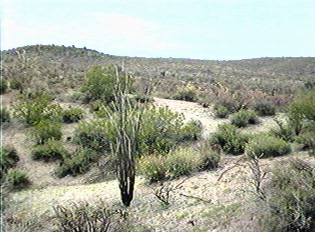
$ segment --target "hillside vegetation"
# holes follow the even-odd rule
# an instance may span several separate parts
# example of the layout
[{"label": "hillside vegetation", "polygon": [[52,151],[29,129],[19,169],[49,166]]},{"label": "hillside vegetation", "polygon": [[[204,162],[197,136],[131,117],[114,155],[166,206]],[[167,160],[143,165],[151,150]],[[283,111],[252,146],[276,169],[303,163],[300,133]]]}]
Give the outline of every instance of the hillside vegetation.
[{"label": "hillside vegetation", "polygon": [[36,45],[2,51],[1,104],[1,214],[2,218],[1,225],[5,231],[226,231],[300,231],[311,232],[315,229],[315,58],[264,58],[229,61],[215,61],[186,59],[122,57],[103,54],[91,49],[51,45]]}]

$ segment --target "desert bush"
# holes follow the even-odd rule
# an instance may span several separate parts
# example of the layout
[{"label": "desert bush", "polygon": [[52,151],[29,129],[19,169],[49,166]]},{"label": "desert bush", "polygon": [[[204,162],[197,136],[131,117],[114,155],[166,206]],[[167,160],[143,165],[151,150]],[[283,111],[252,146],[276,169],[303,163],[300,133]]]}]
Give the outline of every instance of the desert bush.
[{"label": "desert bush", "polygon": [[80,145],[86,148],[88,148],[94,150],[98,152],[109,151],[111,150],[110,145],[110,141],[115,141],[115,135],[116,133],[113,127],[109,122],[107,119],[100,119],[102,120],[97,120],[90,122],[85,122],[80,124],[77,129],[75,133],[74,141]]},{"label": "desert bush", "polygon": [[75,108],[70,108],[65,110],[61,113],[62,121],[66,123],[70,123],[77,122],[82,119],[84,111],[82,109],[73,107]]},{"label": "desert bush", "polygon": [[276,114],[276,109],[275,105],[268,101],[258,101],[260,102],[255,102],[252,107],[255,112],[260,116],[272,116]]},{"label": "desert bush", "polygon": [[219,125],[218,130],[210,135],[209,142],[213,145],[217,145],[221,147],[223,151],[231,154],[236,155],[244,153],[245,147],[245,145],[248,140],[248,136],[246,135],[240,134],[235,126],[226,123],[224,124]]},{"label": "desert bush", "polygon": [[23,85],[19,78],[13,78],[10,83],[10,88],[16,90],[21,90],[23,89]]},{"label": "desert bush", "polygon": [[45,143],[49,140],[60,140],[62,136],[61,127],[62,126],[58,123],[52,123],[48,121],[41,121],[35,126],[31,129],[30,133],[33,138],[34,138],[36,143],[40,145],[46,144]]},{"label": "desert bush", "polygon": [[9,146],[7,147],[1,147],[0,159],[1,161],[0,165],[1,165],[0,179],[2,179],[5,175],[9,169],[15,167],[16,164],[19,160],[16,150],[14,147]]},{"label": "desert bush", "polygon": [[231,124],[236,126],[237,127],[245,127],[249,124],[255,124],[258,122],[258,118],[256,114],[257,113],[255,113],[251,111],[241,110],[231,115]]},{"label": "desert bush", "polygon": [[217,168],[219,164],[220,160],[220,151],[216,150],[214,150],[209,140],[205,140],[200,143],[198,147],[198,151],[202,161],[199,165],[198,169],[201,170],[211,170]]},{"label": "desert bush", "polygon": [[5,181],[10,190],[20,190],[29,186],[31,183],[26,173],[19,171],[21,170],[14,169],[10,169],[7,174],[5,178]]},{"label": "desert bush", "polygon": [[303,146],[302,149],[309,150],[309,154],[315,156],[315,123],[310,123],[307,125],[307,129],[294,138],[295,142],[302,145]]},{"label": "desert bush", "polygon": [[195,171],[196,171],[202,166],[203,162],[202,158],[199,154],[198,151],[188,148],[180,148],[173,151],[168,154],[166,160],[166,164],[169,174],[171,178],[177,178],[183,175],[189,175]]},{"label": "desert bush", "polygon": [[8,85],[6,80],[1,77],[0,80],[0,95],[4,94],[4,92],[5,94],[8,88]]},{"label": "desert bush", "polygon": [[5,122],[10,122],[10,114],[8,110],[6,110],[8,109],[4,107],[0,107],[0,120],[1,124]]},{"label": "desert bush", "polygon": [[202,131],[202,123],[198,120],[191,119],[182,126],[180,132],[180,140],[182,141],[197,140],[200,138]]},{"label": "desert bush", "polygon": [[285,155],[291,152],[291,147],[290,143],[285,141],[282,139],[266,134],[261,134],[255,136],[249,140],[248,144],[246,146],[246,153],[250,155],[251,156],[262,157],[260,158],[275,157]]},{"label": "desert bush", "polygon": [[36,146],[32,151],[31,154],[33,160],[41,160],[46,162],[60,160],[62,161],[64,158],[68,156],[68,152],[59,141],[49,139],[44,143],[46,144]]},{"label": "desert bush", "polygon": [[289,105],[288,110],[289,125],[293,128],[296,135],[300,134],[304,126],[305,122],[310,121],[315,121],[315,91],[311,91],[309,92],[304,94],[296,97],[293,102]]},{"label": "desert bush", "polygon": [[194,102],[197,101],[197,95],[195,91],[191,89],[185,89],[181,90],[175,94],[173,95],[173,99],[177,100],[181,100]]},{"label": "desert bush", "polygon": [[60,113],[63,111],[59,104],[51,103],[53,97],[43,92],[35,92],[28,95],[22,95],[21,97],[22,99],[20,103],[14,106],[14,110],[16,115],[20,117],[28,124],[32,126],[36,125],[42,121],[47,120],[52,120],[52,121],[60,119]]},{"label": "desert bush", "polygon": [[89,171],[91,167],[93,162],[96,162],[99,158],[99,153],[98,155],[95,151],[88,149],[80,149],[82,150],[78,150],[72,154],[68,155],[65,157],[63,159],[60,166],[56,169],[55,173],[57,177],[62,178],[68,175],[75,176],[82,174],[84,174]]},{"label": "desert bush", "polygon": [[69,206],[65,206],[59,205],[53,207],[57,221],[58,231],[67,232],[73,231],[92,232],[118,231],[120,226],[120,221],[125,218],[127,214],[121,210],[114,209],[107,206],[104,202],[101,201],[94,205],[91,205],[87,202],[76,203],[72,202]]},{"label": "desert bush", "polygon": [[294,132],[292,127],[290,124],[286,123],[285,122],[278,119],[274,119],[278,126],[278,128],[272,128],[269,132],[270,135],[284,140],[288,142],[293,142],[294,138]]},{"label": "desert bush", "polygon": [[228,109],[229,108],[224,107],[226,106],[220,105],[216,105],[214,108],[214,113],[216,117],[221,118],[226,118],[229,114],[230,113]]},{"label": "desert bush", "polygon": [[93,67],[86,75],[87,81],[82,87],[81,91],[86,94],[86,102],[94,101],[99,99],[107,103],[114,101],[114,97],[116,80],[116,75],[119,75],[120,78],[125,78],[125,74],[123,72],[121,68],[114,66],[110,65],[106,67],[98,66]]},{"label": "desert bush", "polygon": [[142,157],[139,161],[139,165],[138,163],[140,173],[144,175],[147,180],[151,183],[166,180],[168,178],[167,177],[166,156],[150,155],[151,156]]},{"label": "desert bush", "polygon": [[262,217],[260,221],[268,231],[299,231],[310,232],[315,230],[315,181],[314,183],[315,175],[315,167],[309,163],[298,159],[295,159],[285,163],[281,163],[281,168],[277,168],[272,171],[272,178],[265,184],[264,189],[266,194],[266,198],[264,202],[260,202],[260,208],[265,206],[262,210],[269,213],[268,217]]}]

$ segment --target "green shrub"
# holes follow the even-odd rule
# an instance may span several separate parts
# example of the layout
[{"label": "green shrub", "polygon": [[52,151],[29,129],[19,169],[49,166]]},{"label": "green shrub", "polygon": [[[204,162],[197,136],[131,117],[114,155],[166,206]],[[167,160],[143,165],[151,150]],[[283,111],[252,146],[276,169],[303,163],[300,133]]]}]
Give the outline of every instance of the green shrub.
[{"label": "green shrub", "polygon": [[266,231],[303,231],[308,232],[315,231],[315,180],[315,167],[310,163],[297,159],[284,163],[282,162],[278,167],[282,167],[272,170],[272,177],[264,187],[266,198],[264,202],[260,202],[260,207],[265,206],[262,210],[269,213],[269,217],[261,218],[260,222],[266,226]]},{"label": "green shrub", "polygon": [[201,162],[198,167],[199,170],[211,170],[217,168],[219,164],[220,160],[220,151],[214,150],[210,142],[208,141],[202,141],[198,147],[199,155],[201,158]]},{"label": "green shrub", "polygon": [[220,105],[218,105],[214,107],[214,113],[216,117],[221,118],[226,118],[229,114],[230,113],[228,109],[229,108],[224,107],[226,106]]},{"label": "green shrub", "polygon": [[139,167],[140,173],[144,175],[147,180],[151,183],[165,180],[167,177],[166,156],[161,156],[152,155],[141,158],[139,162]]},{"label": "green shrub", "polygon": [[45,144],[36,146],[32,151],[32,159],[37,160],[41,160],[47,162],[51,161],[62,160],[69,155],[68,152],[59,141],[49,139]]},{"label": "green shrub", "polygon": [[200,138],[202,131],[202,123],[198,120],[197,120],[192,119],[187,122],[181,127],[181,131],[180,132],[181,136],[180,140],[183,141],[193,140],[197,140]]},{"label": "green shrub", "polygon": [[285,141],[282,139],[266,134],[260,134],[262,135],[257,135],[255,136],[250,140],[246,146],[246,152],[250,155],[252,155],[263,158],[269,157],[273,157],[285,155],[291,152],[291,150],[290,143]]},{"label": "green shrub", "polygon": [[168,171],[170,174],[171,178],[177,178],[183,175],[189,175],[195,171],[199,170],[198,169],[202,164],[203,163],[201,158],[198,152],[192,149],[185,148],[180,148],[173,151],[168,154],[166,160],[166,164]]},{"label": "green shrub", "polygon": [[4,92],[5,94],[8,88],[8,85],[6,80],[1,77],[0,80],[0,95],[4,94]]},{"label": "green shrub", "polygon": [[218,130],[211,135],[209,139],[210,144],[215,145],[217,145],[221,147],[223,151],[231,154],[236,155],[244,153],[245,147],[245,145],[248,140],[248,136],[241,134],[237,131],[237,127],[233,125],[225,123],[226,124],[223,124],[219,125]]},{"label": "green shrub", "polygon": [[272,102],[266,101],[259,101],[261,102],[256,102],[253,106],[253,110],[260,116],[272,116],[276,114],[276,109],[275,105],[272,104]]},{"label": "green shrub", "polygon": [[9,122],[10,120],[10,114],[8,110],[4,107],[0,107],[0,120],[1,124],[5,122]]},{"label": "green shrub", "polygon": [[41,144],[41,145],[45,144],[48,140],[60,140],[62,136],[61,127],[61,125],[57,123],[53,123],[46,121],[42,121],[33,127],[31,131],[31,135],[35,140],[37,144]]},{"label": "green shrub", "polygon": [[1,147],[0,159],[1,161],[0,165],[1,165],[0,179],[2,179],[6,174],[9,169],[15,167],[17,162],[19,161],[19,157],[18,156],[15,148],[13,147]]},{"label": "green shrub", "polygon": [[78,108],[70,108],[65,110],[61,113],[62,119],[62,121],[66,123],[70,123],[77,122],[82,119],[84,111],[82,109]]},{"label": "green shrub", "polygon": [[289,124],[293,129],[296,135],[299,135],[308,121],[315,121],[315,91],[311,91],[309,92],[304,94],[296,97],[293,102],[289,105],[288,110]]},{"label": "green shrub", "polygon": [[278,120],[275,120],[278,126],[278,128],[275,128],[271,129],[269,133],[271,134],[271,135],[284,140],[288,142],[293,142],[294,138],[294,133],[292,127],[291,128],[290,124],[286,124]]},{"label": "green shrub", "polygon": [[11,190],[20,190],[27,187],[31,184],[29,178],[28,179],[27,174],[24,173],[19,170],[15,169],[10,169],[6,176],[6,180],[5,180]]},{"label": "green shrub", "polygon": [[112,65],[106,66],[108,67],[103,67],[99,65],[94,67],[86,74],[87,81],[82,87],[81,91],[86,94],[86,102],[94,101],[99,99],[106,103],[114,101],[114,97],[116,80],[118,74],[120,78],[128,78],[128,82],[132,82],[131,77],[125,74],[121,69],[116,67]]},{"label": "green shrub", "polygon": [[182,90],[173,95],[173,99],[177,100],[181,100],[194,102],[197,101],[197,95],[195,91],[191,89],[184,89],[186,90]]},{"label": "green shrub", "polygon": [[95,151],[87,149],[82,149],[68,156],[64,157],[63,161],[61,162],[61,166],[60,166],[56,169],[55,173],[57,177],[62,178],[68,175],[75,176],[82,174],[83,174],[89,171],[93,162],[96,162],[99,158],[99,156]]},{"label": "green shrub", "polygon": [[258,118],[256,114],[257,113],[255,113],[251,111],[241,110],[231,115],[231,124],[236,126],[237,127],[245,127],[249,124],[255,124],[258,122]]},{"label": "green shrub", "polygon": [[36,125],[42,121],[49,120],[53,121],[59,119],[62,109],[59,104],[51,103],[53,97],[43,92],[36,93],[27,95],[23,95],[21,103],[14,106],[14,110],[16,115],[20,117],[28,124],[32,126]]},{"label": "green shrub", "polygon": [[110,145],[110,141],[115,141],[115,138],[116,132],[112,126],[107,119],[100,119],[102,120],[97,120],[90,122],[81,123],[78,127],[75,133],[74,141],[85,148],[91,149],[96,151],[98,152],[109,151],[111,150]]},{"label": "green shrub", "polygon": [[295,141],[303,146],[303,149],[308,150],[309,150],[309,154],[315,156],[315,123],[312,123],[308,125],[308,129],[304,131],[298,136],[295,137]]}]

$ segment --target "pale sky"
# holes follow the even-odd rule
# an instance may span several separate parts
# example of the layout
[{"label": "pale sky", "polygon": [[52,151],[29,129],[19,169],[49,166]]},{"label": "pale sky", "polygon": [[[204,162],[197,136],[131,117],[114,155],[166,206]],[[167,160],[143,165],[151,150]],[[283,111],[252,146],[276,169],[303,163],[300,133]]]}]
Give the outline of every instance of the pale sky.
[{"label": "pale sky", "polygon": [[124,0],[1,0],[1,51],[22,46],[40,44],[46,45],[51,44],[90,48],[106,54],[125,56],[179,58],[190,58],[216,60],[224,60],[269,57],[315,57],[315,0]]}]

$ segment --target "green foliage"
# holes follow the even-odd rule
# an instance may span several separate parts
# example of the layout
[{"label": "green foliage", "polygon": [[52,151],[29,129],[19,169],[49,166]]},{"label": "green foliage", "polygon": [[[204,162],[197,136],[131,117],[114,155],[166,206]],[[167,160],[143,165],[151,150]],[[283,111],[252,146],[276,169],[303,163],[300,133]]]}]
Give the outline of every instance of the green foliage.
[{"label": "green foliage", "polygon": [[239,133],[234,125],[231,125],[226,123],[224,124],[219,125],[218,130],[211,135],[209,139],[210,144],[220,146],[224,152],[226,152],[235,155],[241,154],[243,153],[245,149],[245,145],[248,140],[248,136]]},{"label": "green foliage", "polygon": [[177,178],[183,175],[189,175],[193,172],[198,170],[198,168],[202,162],[201,158],[197,151],[196,151],[192,149],[185,149],[182,148],[174,150],[167,155],[166,164],[170,173],[171,178]]},{"label": "green foliage", "polygon": [[180,91],[173,95],[173,99],[177,100],[181,100],[193,102],[197,101],[197,95],[195,91],[196,90],[191,89],[187,88],[189,89],[184,89]]},{"label": "green foliage", "polygon": [[[195,140],[199,138],[201,133],[201,125],[199,121],[192,120],[185,123],[182,115],[171,111],[164,107],[155,107],[145,106],[141,120],[141,127],[139,133],[139,139],[140,143],[139,146],[142,155],[147,155],[157,153],[166,153],[180,141]],[[87,123],[81,123],[78,127],[74,140],[79,144],[83,146],[94,150],[98,152],[107,151],[111,150],[110,144],[116,142],[117,135],[117,131],[114,127],[115,124],[109,122],[109,118],[106,117],[95,121]],[[111,114],[112,119],[118,124],[117,111],[112,112],[111,109],[104,108],[104,111]],[[130,108],[130,113],[138,111],[136,108]]]},{"label": "green foliage", "polygon": [[62,119],[62,121],[66,123],[70,123],[77,122],[82,119],[84,111],[82,109],[78,108],[70,108],[65,110],[61,113]]},{"label": "green foliage", "polygon": [[29,186],[31,183],[26,173],[19,171],[21,170],[14,169],[10,169],[6,176],[6,180],[7,185],[9,185],[10,190],[20,190]]},{"label": "green foliage", "polygon": [[219,164],[220,160],[220,151],[214,150],[212,144],[209,142],[211,141],[205,140],[207,141],[202,141],[198,147],[199,154],[202,162],[198,165],[198,169],[201,170],[211,170],[217,168]]},{"label": "green foliage", "polygon": [[23,85],[19,78],[13,78],[10,83],[10,88],[16,90],[21,90],[23,89]]},{"label": "green foliage", "polygon": [[[119,75],[120,78],[125,78],[123,71],[119,68],[115,66],[110,65],[106,67],[98,66],[93,67],[86,75],[87,81],[83,86],[81,90],[86,94],[86,99],[88,102],[97,100],[101,100],[106,103],[114,101],[114,97],[116,85],[116,75]],[[130,78],[129,76],[126,78]]]},{"label": "green foliage", "polygon": [[90,205],[87,201],[79,204],[75,203],[70,204],[70,206],[66,206],[58,205],[53,207],[56,216],[58,228],[58,231],[64,232],[77,231],[87,232],[91,231],[96,232],[119,231],[119,221],[127,215],[121,210],[115,210],[110,208],[102,201],[101,201],[94,205]]},{"label": "green foliage", "polygon": [[85,122],[80,124],[77,129],[75,134],[74,141],[84,147],[87,148],[94,150],[98,152],[110,151],[110,141],[115,141],[116,132],[113,127],[110,123],[108,119],[99,119],[101,120],[97,120],[90,122]]},{"label": "green foliage", "polygon": [[86,149],[81,149],[70,155],[65,156],[62,161],[60,166],[56,169],[55,173],[57,177],[62,178],[68,175],[75,176],[82,174],[84,174],[89,171],[91,167],[93,162],[96,162],[99,158],[99,154],[92,150]]},{"label": "green foliage", "polygon": [[15,105],[14,109],[16,115],[20,117],[28,124],[32,126],[36,125],[45,120],[55,120],[59,119],[62,108],[57,104],[51,103],[53,97],[43,92],[35,92],[29,95],[22,95],[21,103]]},{"label": "green foliage", "polygon": [[6,110],[8,109],[4,107],[0,107],[0,122],[1,124],[5,122],[9,122],[10,120],[10,114],[8,110]]},{"label": "green foliage", "polygon": [[35,126],[34,126],[30,132],[31,135],[35,140],[37,144],[44,144],[49,140],[59,140],[62,138],[61,125],[58,123],[52,123],[48,121],[41,121]]},{"label": "green foliage", "polygon": [[256,102],[253,106],[253,110],[260,116],[272,116],[276,114],[276,109],[275,105],[271,102],[267,101],[258,101],[260,102]]},{"label": "green foliage", "polygon": [[208,142],[204,142],[198,147],[198,151],[190,148],[178,148],[162,156],[160,155],[153,155],[142,157],[139,162],[139,169],[140,171],[150,183],[161,181],[169,179],[177,178],[184,175],[189,175],[194,172],[198,171],[209,170],[217,168],[220,160],[220,155],[218,152],[211,150],[211,146]]},{"label": "green foliage", "polygon": [[8,85],[6,80],[1,77],[0,80],[0,95],[4,94],[4,92],[5,94],[8,88]]},{"label": "green foliage", "polygon": [[[310,232],[315,230],[315,180],[315,167],[310,163],[298,159],[290,161],[288,164],[281,162],[281,168],[274,169],[273,172],[272,178],[265,186],[264,190],[266,194],[266,198],[265,200],[267,209],[262,209],[269,213],[269,217],[265,218],[262,218],[261,222],[268,228],[268,231],[301,231]],[[260,207],[265,205],[260,203]]]},{"label": "green foliage", "polygon": [[306,93],[295,98],[292,104],[288,106],[289,123],[292,128],[293,128],[296,135],[300,134],[306,121],[315,121],[315,91],[311,91],[307,93]]},{"label": "green foliage", "polygon": [[229,112],[228,108],[222,105],[216,105],[214,108],[214,113],[216,117],[221,118],[226,118],[230,112]]},{"label": "green foliage", "polygon": [[256,114],[257,113],[255,113],[251,111],[241,110],[231,115],[231,124],[236,126],[237,127],[245,127],[249,124],[255,124],[258,122],[258,118]]},{"label": "green foliage", "polygon": [[162,181],[168,178],[167,173],[167,168],[166,163],[165,156],[151,155],[150,156],[146,156],[141,158],[138,164],[140,173],[144,175],[145,177],[150,183]]},{"label": "green foliage", "polygon": [[202,123],[198,120],[191,119],[182,126],[179,132],[180,134],[180,141],[186,141],[197,140],[200,138],[202,131]]},{"label": "green foliage", "polygon": [[17,162],[19,161],[19,158],[16,151],[14,147],[1,147],[0,159],[1,161],[0,165],[1,165],[0,179],[2,179],[6,174],[9,169],[15,167]]},{"label": "green foliage", "polygon": [[32,159],[37,160],[41,160],[46,162],[59,160],[63,161],[65,157],[69,156],[69,154],[68,152],[59,141],[49,139],[45,144],[36,146],[32,151]]},{"label": "green foliage", "polygon": [[308,150],[309,150],[309,154],[315,156],[315,123],[310,123],[307,128],[307,129],[302,132],[302,133],[295,137],[295,141],[303,146],[303,149]]},{"label": "green foliage", "polygon": [[286,124],[283,122],[277,119],[275,119],[276,122],[278,126],[278,128],[274,128],[269,131],[269,132],[271,135],[284,140],[288,142],[293,142],[294,138],[294,133],[292,128],[290,124]]},{"label": "green foliage", "polygon": [[290,143],[285,141],[282,139],[266,134],[255,135],[252,139],[251,138],[246,146],[246,152],[250,155],[263,158],[271,157],[275,157],[285,155],[291,152],[291,148]]}]

